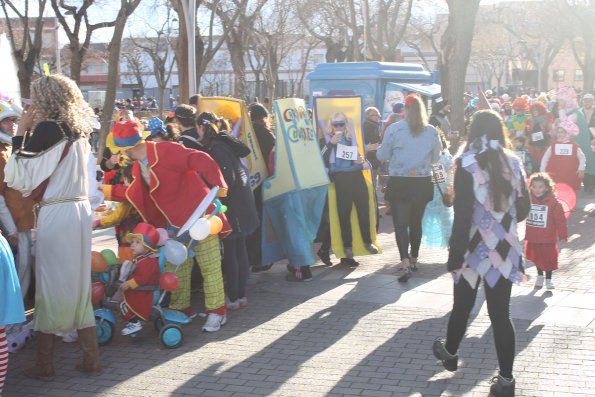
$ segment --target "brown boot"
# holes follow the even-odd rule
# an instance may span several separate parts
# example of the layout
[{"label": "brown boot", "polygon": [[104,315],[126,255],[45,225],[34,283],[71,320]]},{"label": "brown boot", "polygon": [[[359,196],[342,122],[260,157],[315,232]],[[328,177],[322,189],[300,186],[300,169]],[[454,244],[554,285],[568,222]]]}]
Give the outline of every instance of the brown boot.
[{"label": "brown boot", "polygon": [[78,338],[80,346],[83,352],[83,361],[76,364],[76,368],[81,371],[93,375],[98,375],[101,371],[101,367],[99,363],[99,351],[96,333],[96,329],[95,326],[79,330],[78,331]]},{"label": "brown boot", "polygon": [[53,359],[53,354],[55,338],[55,334],[50,334],[39,332],[36,333],[37,344],[36,361],[35,366],[24,370],[24,375],[29,378],[42,380],[43,381],[52,381],[54,376]]}]

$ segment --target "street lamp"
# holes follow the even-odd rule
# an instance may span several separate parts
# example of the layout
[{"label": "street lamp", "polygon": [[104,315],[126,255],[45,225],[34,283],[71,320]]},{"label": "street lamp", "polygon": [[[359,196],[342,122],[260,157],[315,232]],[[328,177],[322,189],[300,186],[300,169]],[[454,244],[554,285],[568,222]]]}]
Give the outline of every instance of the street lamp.
[{"label": "street lamp", "polygon": [[181,0],[186,24],[186,30],[188,42],[188,62],[189,92],[191,96],[195,93],[197,88],[196,76],[196,65],[195,42],[196,7],[196,0]]}]

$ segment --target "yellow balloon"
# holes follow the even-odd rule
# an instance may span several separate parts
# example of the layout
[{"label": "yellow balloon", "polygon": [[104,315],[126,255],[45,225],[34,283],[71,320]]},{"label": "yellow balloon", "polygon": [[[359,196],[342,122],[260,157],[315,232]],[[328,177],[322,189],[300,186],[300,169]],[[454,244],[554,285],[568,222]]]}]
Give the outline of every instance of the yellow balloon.
[{"label": "yellow balloon", "polygon": [[222,221],[219,217],[215,216],[213,216],[209,218],[209,219],[211,227],[210,233],[211,235],[215,235],[219,233],[222,229],[223,225]]}]

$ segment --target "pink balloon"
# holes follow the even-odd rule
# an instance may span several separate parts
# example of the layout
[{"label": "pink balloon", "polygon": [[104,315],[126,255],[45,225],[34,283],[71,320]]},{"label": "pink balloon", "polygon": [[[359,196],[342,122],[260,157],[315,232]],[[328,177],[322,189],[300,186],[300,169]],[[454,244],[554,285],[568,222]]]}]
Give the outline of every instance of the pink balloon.
[{"label": "pink balloon", "polygon": [[576,205],[576,193],[573,188],[566,184],[562,183],[556,183],[556,195],[557,199],[561,202],[563,206],[566,219],[568,219],[571,213],[574,209]]},{"label": "pink balloon", "polygon": [[169,241],[169,236],[168,231],[162,228],[158,228],[156,229],[159,235],[159,239],[157,245],[159,246],[163,246],[168,239]]}]

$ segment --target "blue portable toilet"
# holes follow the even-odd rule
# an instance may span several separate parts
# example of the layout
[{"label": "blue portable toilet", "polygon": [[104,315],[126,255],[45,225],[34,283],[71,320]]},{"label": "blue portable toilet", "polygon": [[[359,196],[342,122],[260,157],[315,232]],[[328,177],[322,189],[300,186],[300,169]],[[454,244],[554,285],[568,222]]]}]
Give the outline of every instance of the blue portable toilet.
[{"label": "blue portable toilet", "polygon": [[326,63],[317,65],[316,69],[308,75],[310,91],[310,100],[317,96],[346,96],[353,95],[362,96],[364,107],[375,106],[380,110],[385,119],[392,111],[393,104],[400,102],[404,103],[405,96],[411,92],[415,92],[421,95],[427,106],[431,105],[431,99],[441,95],[441,86],[433,82],[433,75],[420,64],[408,63],[376,62],[346,62],[344,63]]}]

